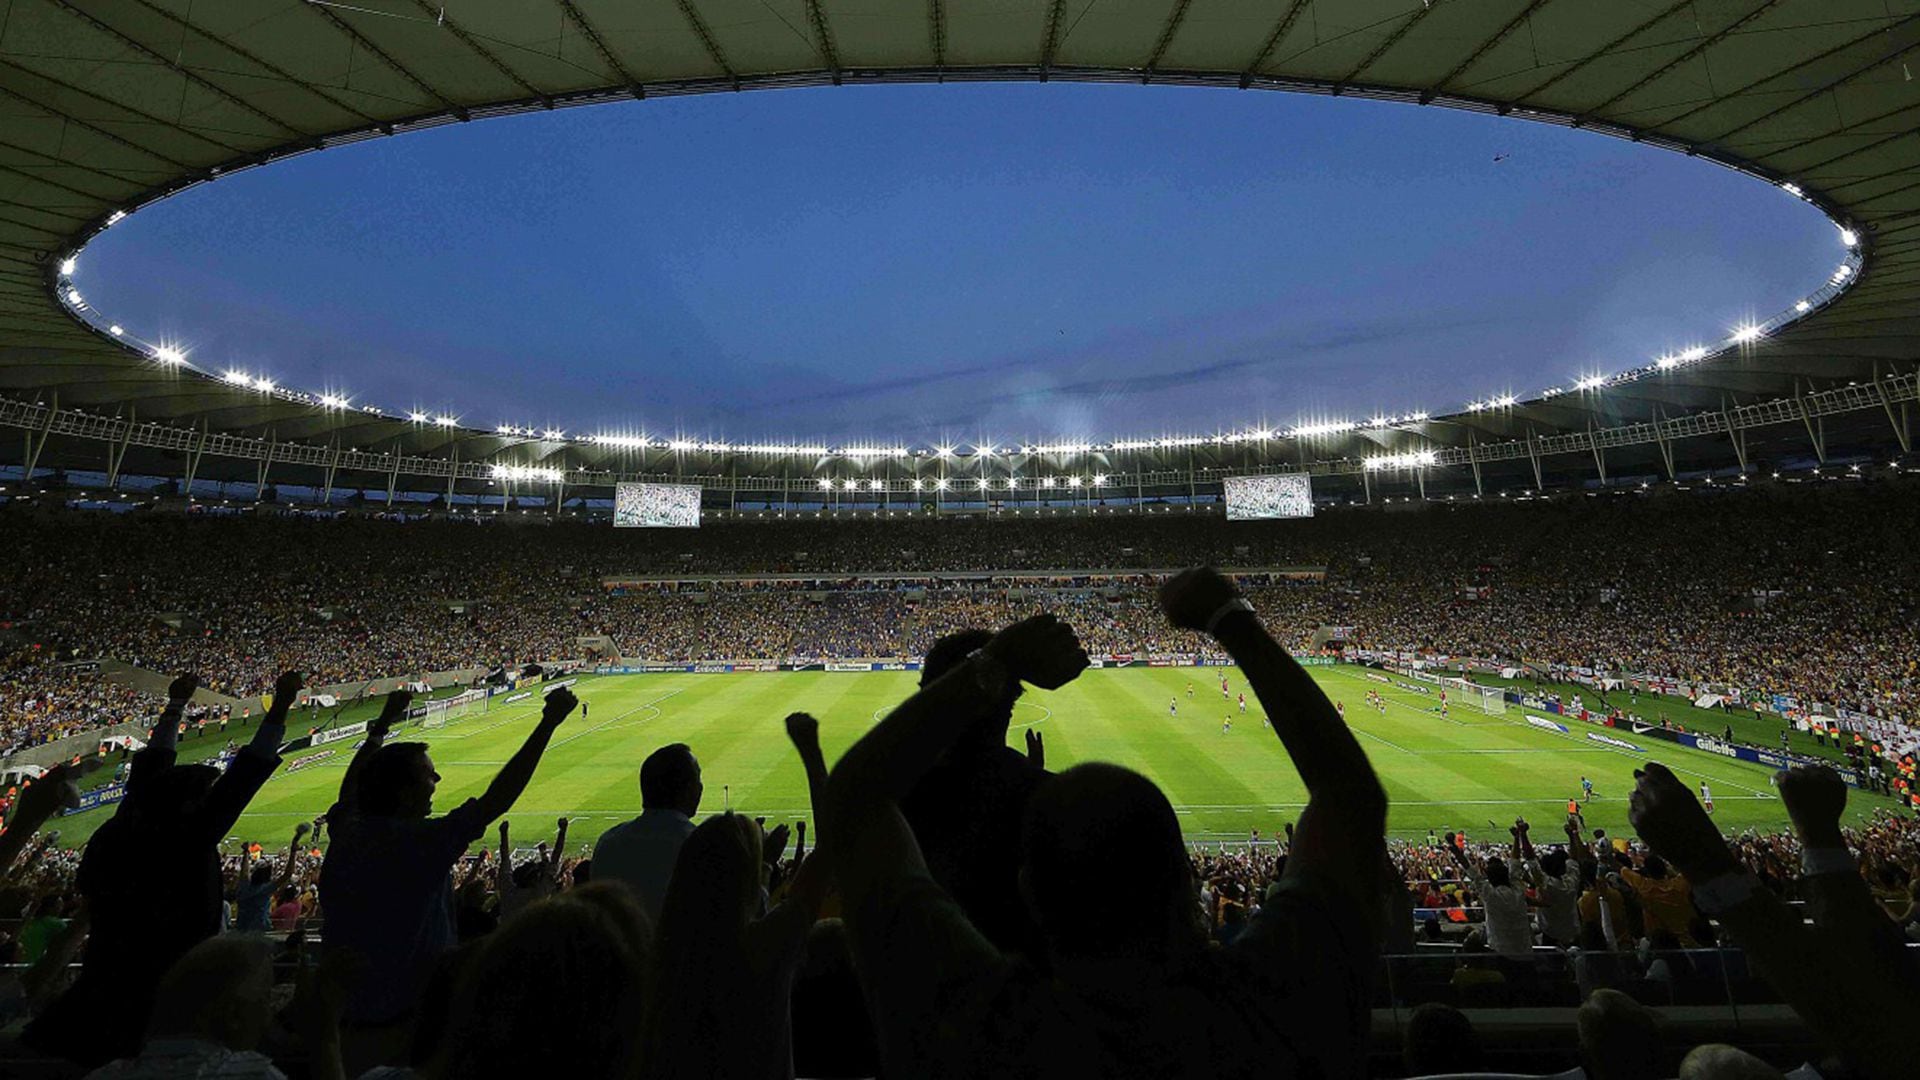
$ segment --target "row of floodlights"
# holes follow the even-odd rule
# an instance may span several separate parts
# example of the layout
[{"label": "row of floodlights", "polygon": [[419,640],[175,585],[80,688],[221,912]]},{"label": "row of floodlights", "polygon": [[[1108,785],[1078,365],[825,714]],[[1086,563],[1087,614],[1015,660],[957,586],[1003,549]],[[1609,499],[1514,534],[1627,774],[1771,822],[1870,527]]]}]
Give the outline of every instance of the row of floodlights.
[{"label": "row of floodlights", "polygon": [[[1279,438],[1308,439],[1418,424],[1430,419],[1424,410],[1395,415],[1375,415],[1365,420],[1322,420],[1280,428],[1265,427],[1207,436],[1177,436],[1104,442],[1066,442],[1020,445],[1017,452],[1027,456],[1224,446],[1264,442]],[[618,449],[655,450],[785,456],[837,456],[861,460],[931,456],[939,460],[959,456],[958,448],[943,446],[929,450],[863,445],[833,447],[817,444],[737,443],[612,433],[573,436],[572,441]],[[1734,328],[1718,351],[1699,345],[1657,357],[1650,366],[1614,374],[1588,374],[1576,379],[1571,389],[1588,393],[1707,359],[1726,349],[1750,345],[1766,335],[1766,325],[1746,322]],[[229,368],[218,377],[226,384],[338,412],[354,408],[349,397],[332,391],[316,394],[283,387],[267,376]],[[75,311],[90,311],[83,295],[73,283],[78,259],[69,255],[58,266],[63,283],[57,292]],[[560,441],[569,438],[563,429],[501,424],[493,432],[504,437]],[[175,344],[142,344],[153,361],[176,369],[187,365],[187,353]],[[1516,407],[1521,400],[1510,392],[1466,403],[1467,413]],[[448,429],[459,428],[459,417],[412,410],[405,414],[409,422]],[[1856,273],[1852,255],[1830,275],[1829,286],[1841,287]],[[987,457],[1015,451],[1016,447],[973,446],[970,456]],[[1850,253],[1858,249],[1859,237],[1853,229],[1841,227],[1840,240]],[[1550,400],[1568,392],[1567,387],[1557,386],[1541,391],[1540,400]],[[1790,195],[1805,200],[1804,190],[1788,181],[1779,186]],[[107,332],[115,338],[128,337],[125,327],[112,323]],[[1795,303],[1795,313],[1804,314],[1814,306],[1809,298]],[[389,415],[376,406],[366,405],[356,411],[379,416]],[[114,210],[105,224],[112,225],[127,217],[125,212]]]}]

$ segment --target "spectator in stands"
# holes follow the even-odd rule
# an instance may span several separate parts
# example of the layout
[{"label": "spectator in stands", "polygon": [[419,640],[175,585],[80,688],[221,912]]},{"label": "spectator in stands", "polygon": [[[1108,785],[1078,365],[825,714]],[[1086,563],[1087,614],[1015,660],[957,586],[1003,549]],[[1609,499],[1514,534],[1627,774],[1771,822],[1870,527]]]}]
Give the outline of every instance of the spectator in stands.
[{"label": "spectator in stands", "polygon": [[793,1074],[790,993],[809,932],[824,901],[829,882],[825,863],[817,857],[803,862],[782,902],[762,914],[767,839],[753,819],[729,812],[713,816],[694,829],[681,848],[665,898],[658,933],[660,985],[653,996],[643,1073],[651,1077],[790,1078]]},{"label": "spectator in stands", "polygon": [[[1385,795],[1357,742],[1307,674],[1274,642],[1227,582],[1212,571],[1192,571],[1168,582],[1161,599],[1173,624],[1212,635],[1239,663],[1311,793],[1281,880],[1231,948],[1208,949],[1192,872],[1172,807],[1151,781],[1118,766],[1086,763],[1058,775],[1031,798],[1024,828],[1022,872],[1054,973],[1045,979],[990,944],[932,879],[897,804],[973,725],[1008,699],[1017,680],[1052,690],[1076,677],[1088,662],[1072,631],[1050,615],[1018,622],[890,714],[841,758],[829,781],[826,818],[861,975],[875,1017],[886,1073],[918,1076],[1351,1074],[1360,1068],[1368,1026],[1368,984],[1379,948]],[[1125,888],[1086,889],[1124,867]]]},{"label": "spectator in stands", "polygon": [[1694,1048],[1684,1057],[1679,1070],[1679,1080],[1784,1080],[1783,1074],[1777,1069],[1745,1051],[1726,1044],[1706,1044]]},{"label": "spectator in stands", "polygon": [[1809,892],[1812,926],[1765,887],[1738,861],[1689,788],[1661,764],[1649,762],[1641,771],[1630,801],[1630,817],[1640,836],[1694,882],[1693,900],[1743,947],[1746,959],[1859,1075],[1877,1080],[1911,1076],[1913,1060],[1908,1032],[1912,1017],[1920,1014],[1920,974],[1895,926],[1874,903],[1839,826],[1847,795],[1845,783],[1829,767],[1797,768],[1776,775],[1776,786],[1803,843],[1803,883]]},{"label": "spectator in stands", "polygon": [[320,877],[328,949],[352,949],[367,959],[367,970],[354,984],[345,1009],[347,1061],[356,1074],[371,1065],[402,1063],[410,1036],[411,1019],[440,954],[454,945],[452,866],[493,821],[508,811],[528,784],[554,733],[578,702],[565,687],[547,694],[540,721],[484,792],[440,817],[430,817],[438,778],[424,743],[383,744],[391,725],[406,715],[411,696],[404,690],[394,690],[345,773],[338,800],[326,817],[333,839]]},{"label": "spectator in stands", "polygon": [[251,849],[243,851],[240,873],[232,894],[235,910],[233,929],[240,931],[264,932],[272,927],[272,910],[276,898],[288,888],[298,867],[300,843],[310,829],[309,823],[302,821],[297,824],[285,857],[281,874],[276,877],[270,864],[263,861],[257,866],[251,866]]},{"label": "spectator in stands", "polygon": [[1591,991],[1575,1016],[1582,1064],[1589,1080],[1652,1080],[1669,1074],[1660,1067],[1662,1051],[1658,1016],[1631,997],[1615,989],[1604,988]]},{"label": "spectator in stands", "polygon": [[1409,1075],[1477,1072],[1485,1066],[1484,1053],[1472,1022],[1458,1009],[1444,1003],[1428,1002],[1417,1006],[1408,1017],[1402,1039],[1402,1058]]},{"label": "spectator in stands", "polygon": [[1453,853],[1464,875],[1485,908],[1487,942],[1492,951],[1504,956],[1523,958],[1530,955],[1533,945],[1531,902],[1523,885],[1513,883],[1507,861],[1495,857],[1482,860],[1450,842],[1447,849]]},{"label": "spectator in stands", "polygon": [[184,674],[169,685],[169,700],[146,747],[134,756],[124,801],[93,838],[80,865],[77,882],[88,903],[92,929],[81,977],[27,1032],[33,1046],[89,1065],[133,1053],[139,1031],[131,1025],[99,1025],[103,1014],[144,1016],[151,1010],[157,986],[169,967],[199,942],[220,931],[224,904],[218,845],[277,766],[288,712],[304,684],[298,672],[286,672],[276,681],[272,704],[250,742],[222,773],[207,765],[176,765],[176,748],[182,712],[199,684],[196,677]]},{"label": "spectator in stands", "polygon": [[704,790],[699,762],[687,744],[675,743],[657,749],[645,759],[640,770],[641,815],[603,831],[593,851],[593,879],[620,883],[631,889],[651,919],[658,920],[681,847],[694,830],[692,817],[698,810]]},{"label": "spectator in stands", "polygon": [[[1027,803],[1052,774],[1006,743],[1014,706],[1021,693],[1018,683],[1008,683],[1008,697],[982,712],[899,804],[935,882],[948,892],[976,927],[993,945],[1044,963],[1044,943],[1019,891],[1019,847],[1006,839],[1018,836]],[[959,666],[993,639],[991,632],[971,628],[942,638],[929,650],[923,662],[920,685],[925,688]]]},{"label": "spectator in stands", "polygon": [[423,1072],[429,1080],[466,1080],[483,1077],[588,1076],[629,1077],[637,1064],[650,972],[651,926],[631,894],[613,885],[594,885],[531,904],[484,939],[469,962],[459,967],[447,1021]]}]

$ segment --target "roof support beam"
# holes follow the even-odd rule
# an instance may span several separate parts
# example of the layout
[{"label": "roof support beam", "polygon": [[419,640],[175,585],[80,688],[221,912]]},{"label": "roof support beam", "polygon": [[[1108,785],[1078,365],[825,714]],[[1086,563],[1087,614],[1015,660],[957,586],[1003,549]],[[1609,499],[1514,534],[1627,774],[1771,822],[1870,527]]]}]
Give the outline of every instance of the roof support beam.
[{"label": "roof support beam", "polygon": [[191,501],[194,481],[203,458],[210,430],[203,420],[198,434],[187,453],[182,493]]},{"label": "roof support beam", "polygon": [[1434,0],[1423,0],[1422,5],[1411,12],[1398,28],[1389,35],[1352,69],[1335,84],[1332,92],[1338,96],[1348,84],[1357,80],[1400,41],[1434,9]]},{"label": "roof support beam", "polygon": [[675,0],[684,17],[700,39],[709,56],[727,77],[736,91],[742,86],[740,77],[728,62],[717,41],[703,18],[695,8],[691,0]]},{"label": "roof support beam", "polygon": [[1721,414],[1727,426],[1729,438],[1735,452],[1738,465],[1743,475],[1750,471],[1747,449],[1747,431],[1733,422],[1732,412],[1727,400],[1723,399]]},{"label": "roof support beam", "polygon": [[371,125],[376,122],[376,118],[358,109],[339,97],[298,77],[286,70],[235,44],[223,36],[207,30],[166,8],[158,6],[150,0],[134,0],[147,11],[174,24],[272,74],[290,85],[296,86],[335,107],[354,116],[363,123]]},{"label": "roof support beam", "polygon": [[1243,68],[1239,83],[1241,89],[1247,89],[1261,68],[1269,59],[1306,7],[1306,0],[1292,0],[1291,5],[1278,20],[1259,51]]},{"label": "roof support beam", "polygon": [[1604,451],[1599,439],[1595,435],[1595,426],[1590,418],[1588,428],[1589,440],[1592,445],[1592,452],[1595,462],[1598,478],[1603,488],[1607,483],[1607,470]]},{"label": "roof support beam", "polygon": [[600,34],[572,0],[555,0],[565,18],[593,47],[612,71],[616,73],[626,83],[630,93],[637,99],[645,99],[644,85],[622,62],[612,51]]},{"label": "roof support beam", "polygon": [[[1861,35],[1822,51],[1786,68],[1770,71],[1758,78],[1736,89],[1715,93],[1710,100],[1661,121],[1662,128],[1670,128],[1697,114],[1749,93],[1769,83],[1789,78],[1800,71],[1851,49],[1900,27],[1914,23],[1920,16],[1908,16],[1892,26],[1877,26]],[[1885,61],[1880,59],[1875,64]]]},{"label": "roof support beam", "polygon": [[271,466],[279,446],[276,434],[270,429],[266,441],[266,451],[258,460],[256,472],[256,489],[255,500],[259,501],[263,496],[268,480]]},{"label": "roof support beam", "polygon": [[[52,85],[73,94],[132,115],[154,125],[178,132],[217,148],[231,156],[242,156],[244,152],[242,148],[208,135],[201,131],[148,112],[115,99],[109,98],[56,78],[43,72],[0,58],[0,65]],[[171,162],[191,171],[191,167],[175,162]],[[36,107],[47,108],[36,101]]]},{"label": "roof support beam", "polygon": [[[929,0],[928,12],[929,30],[929,43],[936,70],[943,70],[946,65],[946,17],[944,0]],[[940,81],[944,81],[943,74]]]},{"label": "roof support beam", "polygon": [[503,76],[516,85],[528,96],[539,100],[550,109],[553,105],[551,96],[535,87],[494,53],[461,28],[454,19],[447,15],[444,5],[437,7],[424,0],[415,0],[415,5],[428,15],[436,18],[439,26],[450,33],[473,53],[479,56]]},{"label": "roof support beam", "polygon": [[50,0],[63,10],[156,62],[174,71],[186,80],[230,104],[286,132],[305,138],[313,138],[313,133],[305,131],[261,108],[203,77],[191,69],[90,13],[77,7],[69,0]]},{"label": "roof support beam", "polygon": [[815,38],[815,45],[827,66],[833,85],[842,85],[842,74],[833,39],[831,29],[819,0],[806,0],[806,13]]},{"label": "roof support beam", "polygon": [[1663,412],[1656,407],[1653,418],[1652,433],[1660,453],[1669,480],[1677,479],[1672,444],[1666,432],[1666,419]]},{"label": "roof support beam", "polygon": [[1484,488],[1482,471],[1477,450],[1477,444],[1473,433],[1470,429],[1468,433],[1468,442],[1467,455],[1474,481],[1476,497],[1484,496]]},{"label": "roof support beam", "polygon": [[1064,11],[1064,0],[1051,0],[1047,13],[1041,50],[1038,63],[1040,81],[1047,82],[1059,42],[1059,37]]},{"label": "roof support beam", "polygon": [[1780,0],[1764,0],[1756,8],[1700,41],[1696,45],[1579,116],[1574,126],[1582,126],[1594,115],[1601,113],[1646,86],[1662,78],[1677,68],[1700,55],[1772,8]]},{"label": "roof support beam", "polygon": [[1540,490],[1544,488],[1540,443],[1538,437],[1533,429],[1529,426],[1525,440],[1526,451],[1530,460],[1535,481],[1535,490]]},{"label": "roof support beam", "polygon": [[1191,0],[1177,0],[1164,25],[1151,54],[1142,66],[1143,74],[1142,83],[1150,83],[1159,63],[1173,40],[1191,5]]},{"label": "roof support beam", "polygon": [[[1692,4],[1692,0],[1677,0],[1672,5],[1625,32],[1517,97],[1523,101],[1533,99],[1560,82],[1578,72],[1594,61],[1613,52],[1617,48]],[[1511,105],[1503,105],[1498,111],[1503,115],[1511,111]]]},{"label": "roof support beam", "polygon": [[[1832,80],[1802,96],[1711,137],[1705,141],[1722,144],[1728,138],[1762,124],[1828,95],[1843,86],[1874,71],[1884,65],[1900,60],[1913,51],[1914,45],[1908,45],[1891,54],[1876,58],[1845,74]],[[1912,24],[1910,19],[1887,29],[1888,33],[1907,28]]]},{"label": "roof support beam", "polygon": [[412,71],[334,12],[332,7],[305,2],[301,6],[312,12],[416,88],[423,94],[437,102],[452,115],[463,122],[472,119],[469,112],[431,86]]},{"label": "roof support beam", "polygon": [[190,173],[195,172],[195,167],[186,163],[54,108],[37,99],[29,97],[0,84],[0,94],[12,98],[46,114],[58,118],[64,123],[171,166],[179,172]]},{"label": "roof support beam", "polygon": [[1468,57],[1439,79],[1420,95],[1421,104],[1428,104],[1449,87],[1453,81],[1468,70],[1488,52],[1509,36],[1550,0],[1531,0],[1517,15],[1470,53]]}]

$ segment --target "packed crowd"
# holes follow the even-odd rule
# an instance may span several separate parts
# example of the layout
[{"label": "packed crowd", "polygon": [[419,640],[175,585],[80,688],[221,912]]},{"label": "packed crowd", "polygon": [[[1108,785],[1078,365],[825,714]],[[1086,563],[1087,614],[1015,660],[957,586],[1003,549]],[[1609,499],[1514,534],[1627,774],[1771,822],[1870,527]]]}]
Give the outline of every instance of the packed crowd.
[{"label": "packed crowd", "polygon": [[89,666],[61,664],[46,650],[29,643],[0,653],[0,760],[22,747],[41,744],[147,715],[151,703],[126,686],[97,678]]},{"label": "packed crowd", "polygon": [[[1773,489],[1704,496],[1430,508],[1417,516],[1350,509],[1303,521],[1232,523],[1204,514],[1112,518],[727,522],[698,530],[620,530],[575,523],[488,525],[294,517],[199,518],[4,509],[19,556],[0,569],[0,620],[59,658],[110,657],[159,671],[199,670],[218,692],[258,695],[282,667],[298,658],[317,685],[577,655],[607,645],[628,658],[664,661],[916,656],[947,631],[1049,609],[1072,617],[1097,655],[1195,651],[1201,642],[1160,622],[1129,570],[1163,569],[1199,560],[1230,568],[1324,567],[1324,576],[1249,580],[1249,595],[1285,642],[1297,646],[1321,627],[1340,627],[1346,645],[1685,680],[1755,699],[1778,693],[1903,723],[1920,703],[1920,567],[1898,555],[1920,529],[1920,492],[1896,484],[1869,491]],[[125,708],[121,695],[66,692],[29,714],[8,694],[0,743],[25,742]],[[805,581],[742,580],[770,572],[810,575]],[[1003,576],[1021,570],[1080,571],[1034,579]],[[1003,577],[952,577],[989,568]]]},{"label": "packed crowd", "polygon": [[[10,1055],[45,1054],[117,1078],[199,1075],[273,1078],[296,1066],[312,1077],[659,1076],[1358,1076],[1367,1068],[1372,1006],[1400,1002],[1429,982],[1463,1005],[1524,1001],[1547,966],[1569,967],[1581,1001],[1577,1055],[1591,1077],[1770,1076],[1772,1067],[1732,1047],[1630,1040],[1640,1066],[1625,1068],[1617,1029],[1646,982],[1669,983],[1673,1002],[1711,978],[1763,982],[1834,1056],[1819,1076],[1910,1077],[1920,1064],[1905,1027],[1920,1004],[1920,966],[1907,946],[1920,867],[1913,822],[1879,815],[1853,834],[1840,828],[1848,789],[1828,768],[1793,769],[1777,779],[1794,835],[1724,839],[1686,785],[1657,763],[1643,765],[1629,801],[1636,842],[1586,834],[1576,818],[1544,838],[1520,820],[1499,845],[1449,832],[1425,844],[1387,845],[1385,790],[1336,710],[1225,577],[1200,569],[1166,581],[1157,599],[1167,624],[1204,637],[1239,666],[1309,793],[1299,820],[1241,850],[1190,850],[1169,800],[1151,780],[1116,763],[1048,771],[1043,740],[1007,746],[1014,705],[1027,687],[1058,689],[1090,664],[1073,626],[1049,614],[944,636],[929,649],[918,689],[827,768],[814,718],[795,712],[784,725],[808,784],[814,831],[709,808],[696,747],[670,743],[639,762],[642,813],[569,855],[565,822],[517,846],[505,819],[578,702],[557,688],[522,746],[472,799],[436,806],[437,776],[427,743],[390,740],[412,702],[396,690],[344,771],[336,804],[288,838],[222,858],[221,843],[275,769],[300,674],[278,676],[271,707],[224,769],[175,763],[176,743],[197,679],[182,675],[127,776],[127,797],[78,856],[36,836],[95,762],[62,766],[25,789],[0,840],[0,916],[15,919],[6,948],[27,966],[1,1000],[30,1017]],[[1473,1038],[1464,1016],[1431,1002],[1408,1027],[1408,1063],[1456,1063]],[[1421,957],[1433,971],[1382,976],[1382,955],[1414,952],[1450,910],[1472,913],[1460,945]],[[276,990],[276,958],[293,972],[291,1001]]]}]

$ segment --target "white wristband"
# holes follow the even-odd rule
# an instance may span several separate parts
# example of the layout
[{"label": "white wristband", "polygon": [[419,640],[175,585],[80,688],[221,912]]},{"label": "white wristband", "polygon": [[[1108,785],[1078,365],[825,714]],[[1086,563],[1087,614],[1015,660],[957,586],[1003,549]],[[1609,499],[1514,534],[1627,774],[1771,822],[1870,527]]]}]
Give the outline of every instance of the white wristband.
[{"label": "white wristband", "polygon": [[1227,616],[1235,612],[1245,612],[1252,613],[1254,609],[1251,603],[1243,597],[1235,597],[1220,606],[1209,618],[1206,624],[1205,631],[1209,636],[1215,636],[1220,622]]},{"label": "white wristband", "polygon": [[1857,864],[1851,853],[1845,848],[1811,847],[1802,850],[1802,874],[1807,877],[1844,872],[1850,873],[1857,871]]}]

